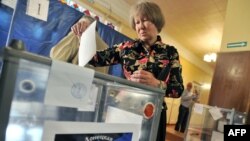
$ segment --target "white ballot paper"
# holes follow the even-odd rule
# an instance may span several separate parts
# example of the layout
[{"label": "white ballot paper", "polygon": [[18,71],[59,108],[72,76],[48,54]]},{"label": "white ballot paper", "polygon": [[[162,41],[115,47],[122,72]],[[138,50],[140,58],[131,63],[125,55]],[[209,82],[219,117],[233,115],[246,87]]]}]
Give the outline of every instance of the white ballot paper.
[{"label": "white ballot paper", "polygon": [[109,123],[84,122],[73,122],[53,121],[45,121],[43,133],[42,141],[60,141],[60,139],[65,139],[71,140],[69,139],[75,140],[76,138],[83,141],[95,141],[99,140],[106,141],[113,141],[117,140],[122,141],[139,141],[139,133],[140,129],[138,125],[136,124],[121,124],[117,123],[113,124]]},{"label": "white ballot paper", "polygon": [[108,48],[108,46],[101,38],[97,33],[96,30],[96,25],[97,25],[96,21],[92,23],[83,33],[80,40],[80,45],[78,53],[78,65],[81,66],[85,66],[92,58],[95,54],[97,49],[98,50],[102,50]]},{"label": "white ballot paper", "polygon": [[219,108],[215,107],[214,107],[210,109],[209,110],[209,111],[211,115],[214,120],[217,120],[223,117],[223,116]]},{"label": "white ballot paper", "polygon": [[96,52],[96,45],[97,47],[96,40],[96,21],[94,21],[83,33],[80,40],[79,54],[78,58],[79,66],[85,66],[94,55]]},{"label": "white ballot paper", "polygon": [[106,123],[124,123],[137,124],[141,127],[143,119],[143,116],[135,114],[131,112],[130,112],[120,109],[114,107],[108,106],[105,122]]},{"label": "white ballot paper", "polygon": [[[94,109],[93,104],[95,102],[96,96],[92,96],[98,94],[96,93],[91,93],[91,89],[94,76],[94,70],[87,68],[81,67],[71,64],[59,61],[53,60],[52,62],[50,74],[48,81],[45,97],[44,103],[48,105],[52,105],[59,106],[76,108],[81,109],[83,112],[85,107],[92,107],[92,109]],[[90,100],[90,98],[95,98],[95,99]],[[87,108],[86,111],[89,111],[89,108]]]}]

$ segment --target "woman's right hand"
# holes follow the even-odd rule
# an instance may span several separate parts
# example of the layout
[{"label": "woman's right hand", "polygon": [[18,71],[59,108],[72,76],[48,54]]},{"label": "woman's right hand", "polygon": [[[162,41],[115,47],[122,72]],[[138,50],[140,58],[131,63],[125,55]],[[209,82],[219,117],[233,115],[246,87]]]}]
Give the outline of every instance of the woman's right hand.
[{"label": "woman's right hand", "polygon": [[71,31],[77,36],[79,37],[77,38],[80,38],[82,34],[87,28],[91,23],[86,19],[82,19],[80,20],[75,24],[71,27]]}]

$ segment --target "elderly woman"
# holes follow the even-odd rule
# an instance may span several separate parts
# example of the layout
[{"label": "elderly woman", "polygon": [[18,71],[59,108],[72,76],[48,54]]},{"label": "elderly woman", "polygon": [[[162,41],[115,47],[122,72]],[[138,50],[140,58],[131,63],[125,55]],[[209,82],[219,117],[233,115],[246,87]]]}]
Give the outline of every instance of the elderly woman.
[{"label": "elderly woman", "polygon": [[[103,66],[107,66],[116,64],[120,63],[123,69],[124,75],[128,80],[145,84],[153,87],[157,87],[163,89],[166,93],[166,97],[170,97],[177,98],[182,94],[183,89],[183,82],[181,72],[181,66],[179,60],[179,56],[177,51],[175,47],[163,43],[159,34],[165,23],[163,15],[158,5],[152,2],[144,1],[138,3],[132,7],[130,19],[132,28],[136,31],[138,37],[135,41],[131,41],[123,42],[112,47],[101,51],[97,51],[93,57],[88,63],[92,65],[98,67]],[[157,138],[157,141],[165,141],[166,127],[166,107],[164,102],[163,105]],[[76,23],[72,28],[72,30],[78,37],[86,28],[86,21]]]},{"label": "elderly woman", "polygon": [[131,24],[133,28],[137,33],[138,37],[135,41],[131,41],[123,42],[105,50],[101,51],[97,51],[93,58],[89,63],[94,66],[107,66],[116,64],[120,63],[123,67],[124,74],[126,79],[155,87],[159,87],[162,89],[166,90],[166,97],[179,97],[183,90],[183,85],[181,73],[181,66],[179,60],[179,56],[177,50],[172,46],[163,43],[160,36],[158,35],[165,23],[164,18],[160,9],[155,3],[151,2],[144,1],[137,4],[132,8],[131,13]]}]

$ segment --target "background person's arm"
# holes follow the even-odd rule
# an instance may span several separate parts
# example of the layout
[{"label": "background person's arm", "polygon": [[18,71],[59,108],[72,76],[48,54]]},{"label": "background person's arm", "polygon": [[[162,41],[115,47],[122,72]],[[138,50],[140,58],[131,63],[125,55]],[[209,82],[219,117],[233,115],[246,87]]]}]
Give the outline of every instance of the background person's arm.
[{"label": "background person's arm", "polygon": [[71,31],[68,35],[64,37],[61,41],[52,48],[50,52],[50,57],[53,59],[76,64],[78,62],[72,62],[72,61],[77,54],[78,52],[79,44],[79,40],[77,36]]}]

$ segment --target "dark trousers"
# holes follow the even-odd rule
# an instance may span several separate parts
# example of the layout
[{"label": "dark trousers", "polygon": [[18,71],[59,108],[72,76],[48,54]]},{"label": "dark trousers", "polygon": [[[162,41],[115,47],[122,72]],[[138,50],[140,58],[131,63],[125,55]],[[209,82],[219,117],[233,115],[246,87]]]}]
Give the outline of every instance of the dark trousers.
[{"label": "dark trousers", "polygon": [[166,108],[163,108],[161,112],[159,126],[158,127],[157,140],[155,141],[165,141],[166,133]]},{"label": "dark trousers", "polygon": [[177,131],[179,131],[184,133],[186,128],[187,123],[189,114],[189,108],[185,107],[181,105],[179,107],[179,111],[177,123],[176,122],[175,129]]}]

